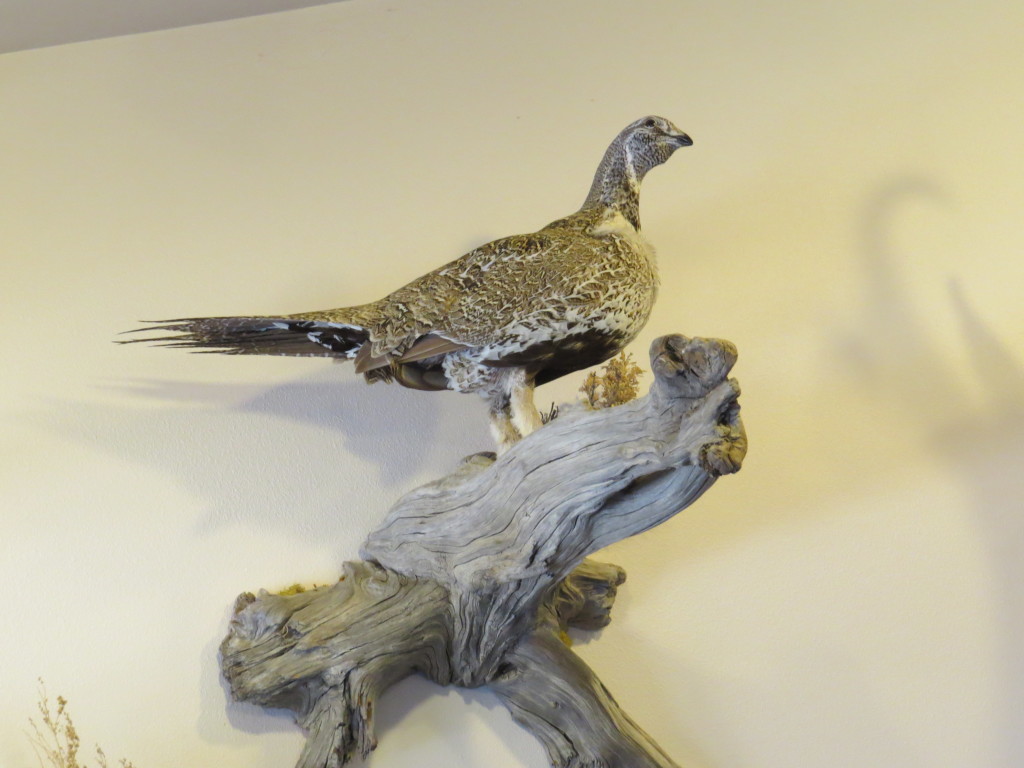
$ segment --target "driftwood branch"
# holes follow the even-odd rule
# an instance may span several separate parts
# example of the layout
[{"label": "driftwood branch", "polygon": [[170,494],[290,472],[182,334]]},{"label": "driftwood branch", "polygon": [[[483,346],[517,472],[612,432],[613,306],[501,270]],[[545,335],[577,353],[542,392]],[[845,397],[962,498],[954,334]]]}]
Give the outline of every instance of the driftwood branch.
[{"label": "driftwood branch", "polygon": [[567,626],[595,629],[607,623],[622,569],[583,559],[593,551],[657,525],[695,501],[719,476],[739,470],[746,448],[735,381],[726,379],[737,355],[729,342],[668,336],[652,344],[651,360],[655,381],[646,397],[611,409],[568,413],[521,441],[497,460],[485,455],[472,456],[452,474],[403,496],[363,545],[364,562],[348,563],[338,584],[294,595],[242,595],[222,650],[222,666],[236,699],[292,710],[309,735],[299,768],[333,768],[373,749],[373,703],[386,688],[415,671],[443,685],[490,686],[524,727],[543,743],[554,766],[646,767],[675,765],[620,708],[594,674],[563,642]]}]

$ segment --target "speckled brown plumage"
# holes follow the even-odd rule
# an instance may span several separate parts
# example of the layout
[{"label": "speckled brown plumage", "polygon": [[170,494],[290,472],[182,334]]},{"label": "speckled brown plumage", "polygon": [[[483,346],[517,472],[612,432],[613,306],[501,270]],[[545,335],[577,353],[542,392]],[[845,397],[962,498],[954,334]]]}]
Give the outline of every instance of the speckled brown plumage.
[{"label": "speckled brown plumage", "polygon": [[485,244],[372,303],[351,307],[278,316],[195,318],[163,322],[145,330],[166,330],[173,335],[138,340],[233,354],[313,355],[355,360],[356,370],[371,380],[395,381],[412,388],[481,393],[490,403],[493,430],[502,448],[541,424],[532,402],[532,386],[607,360],[635,338],[645,324],[655,300],[658,283],[654,251],[640,233],[639,185],[648,170],[666,161],[676,149],[693,142],[666,119],[652,116],[634,122],[621,132],[607,149],[582,209],[533,233],[508,237]]}]

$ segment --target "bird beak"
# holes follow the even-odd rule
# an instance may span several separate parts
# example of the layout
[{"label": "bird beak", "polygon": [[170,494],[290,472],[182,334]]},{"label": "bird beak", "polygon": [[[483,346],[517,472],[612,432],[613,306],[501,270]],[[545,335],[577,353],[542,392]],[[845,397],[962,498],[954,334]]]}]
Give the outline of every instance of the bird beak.
[{"label": "bird beak", "polygon": [[693,143],[692,139],[685,133],[681,133],[672,137],[677,143],[679,147],[691,146]]}]

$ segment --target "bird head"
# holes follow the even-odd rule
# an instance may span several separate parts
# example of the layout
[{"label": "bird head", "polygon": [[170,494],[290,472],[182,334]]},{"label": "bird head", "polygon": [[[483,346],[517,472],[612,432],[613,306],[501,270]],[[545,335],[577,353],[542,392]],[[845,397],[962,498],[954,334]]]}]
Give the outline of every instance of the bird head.
[{"label": "bird head", "polygon": [[608,148],[598,168],[583,208],[598,206],[611,206],[624,211],[627,218],[639,229],[638,199],[639,185],[649,170],[667,161],[678,148],[692,144],[690,137],[665,118],[656,116],[648,116],[633,122],[619,133]]},{"label": "bird head", "polygon": [[633,122],[620,133],[619,138],[635,171],[640,179],[650,169],[667,161],[674,152],[681,147],[693,145],[692,139],[667,119],[659,116],[648,116]]}]

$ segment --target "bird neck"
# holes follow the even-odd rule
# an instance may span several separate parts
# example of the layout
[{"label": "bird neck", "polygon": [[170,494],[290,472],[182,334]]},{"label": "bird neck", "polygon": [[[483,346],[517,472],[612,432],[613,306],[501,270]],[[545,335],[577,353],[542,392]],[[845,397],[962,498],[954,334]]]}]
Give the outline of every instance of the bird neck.
[{"label": "bird neck", "polygon": [[616,140],[608,149],[597,170],[589,193],[581,210],[600,208],[612,209],[621,213],[639,232],[640,228],[639,209],[639,191],[643,173],[636,167],[624,142]]}]

